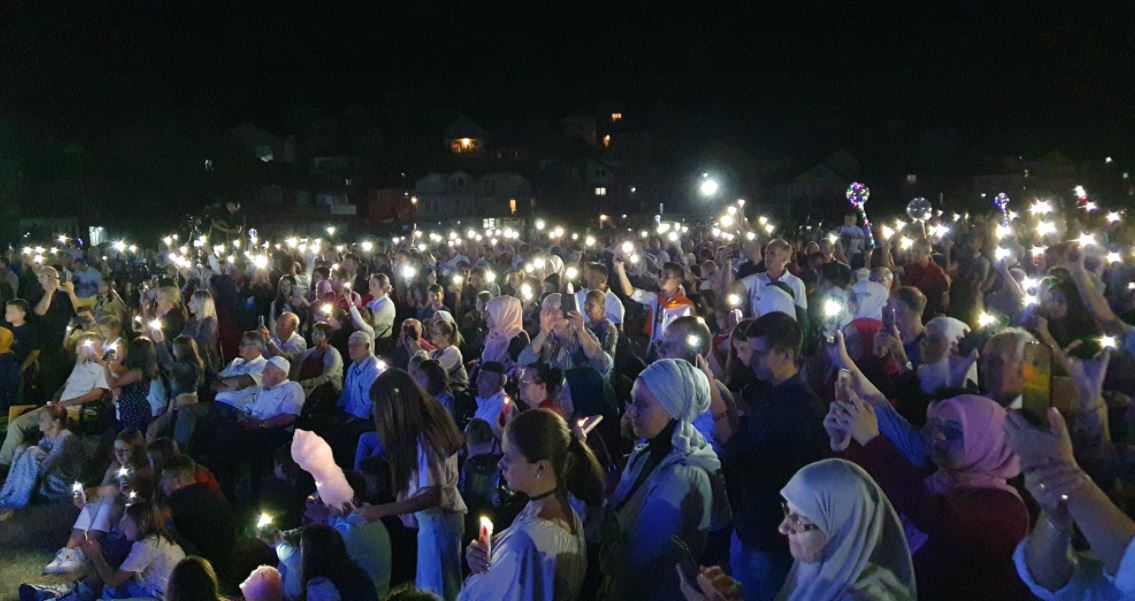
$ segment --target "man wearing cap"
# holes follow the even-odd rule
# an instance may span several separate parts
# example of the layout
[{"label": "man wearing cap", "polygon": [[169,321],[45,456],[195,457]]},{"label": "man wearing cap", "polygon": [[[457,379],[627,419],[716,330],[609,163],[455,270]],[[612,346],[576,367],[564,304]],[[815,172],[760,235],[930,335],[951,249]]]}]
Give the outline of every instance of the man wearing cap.
[{"label": "man wearing cap", "polygon": [[294,423],[302,411],[304,396],[302,386],[288,378],[291,367],[288,361],[280,356],[267,359],[260,375],[261,383],[254,391],[252,399],[243,407],[243,413],[238,414],[235,420],[218,424],[217,456],[227,465],[221,465],[218,473],[223,485],[231,491],[235,484],[233,480],[235,464],[242,458],[246,459],[252,466],[252,481],[255,487],[263,476],[272,468],[272,452],[290,439]]},{"label": "man wearing cap", "polygon": [[489,424],[497,438],[501,438],[501,428],[498,421],[505,400],[504,387],[506,379],[506,370],[503,364],[493,361],[481,364],[476,376],[476,408],[473,419],[482,419]]},{"label": "man wearing cap", "polygon": [[371,388],[382,369],[379,361],[373,354],[373,337],[366,331],[356,331],[349,337],[348,352],[352,363],[348,369],[342,392],[338,403],[339,417],[329,441],[334,451],[337,463],[341,465],[351,465],[360,435],[368,431],[373,431]]}]

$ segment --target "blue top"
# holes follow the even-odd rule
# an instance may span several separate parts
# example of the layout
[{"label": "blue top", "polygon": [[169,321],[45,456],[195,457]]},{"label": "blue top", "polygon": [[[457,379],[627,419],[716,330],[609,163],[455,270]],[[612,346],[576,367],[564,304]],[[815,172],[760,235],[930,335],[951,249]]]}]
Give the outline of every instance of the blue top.
[{"label": "blue top", "polygon": [[348,370],[342,392],[337,406],[349,414],[360,419],[369,420],[372,414],[372,401],[369,393],[374,381],[380,373],[377,358],[369,357],[360,363],[353,362]]}]

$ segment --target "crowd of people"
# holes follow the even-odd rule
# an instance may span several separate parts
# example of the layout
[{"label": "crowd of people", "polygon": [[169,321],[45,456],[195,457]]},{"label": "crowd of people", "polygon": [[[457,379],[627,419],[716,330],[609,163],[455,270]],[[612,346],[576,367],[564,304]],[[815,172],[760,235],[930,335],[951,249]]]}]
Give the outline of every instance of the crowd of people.
[{"label": "crowd of people", "polygon": [[90,247],[61,236],[57,244],[12,249],[0,262],[0,413],[9,417],[0,455],[0,520],[21,520],[29,503],[74,504],[74,528],[43,572],[77,577],[73,585],[24,584],[21,600],[135,598],[193,601],[238,596],[251,600],[678,600],[1135,599],[1135,525],[1130,484],[1135,425],[1135,270],[1128,259],[1135,237],[1119,212],[1038,200],[1026,210],[957,215],[928,212],[871,226],[855,211],[831,233],[802,228],[788,237],[738,203],[709,225],[655,221],[646,229],[545,227],[426,232],[346,241],[291,237],[272,243],[239,226],[166,239],[152,251],[117,242]]}]

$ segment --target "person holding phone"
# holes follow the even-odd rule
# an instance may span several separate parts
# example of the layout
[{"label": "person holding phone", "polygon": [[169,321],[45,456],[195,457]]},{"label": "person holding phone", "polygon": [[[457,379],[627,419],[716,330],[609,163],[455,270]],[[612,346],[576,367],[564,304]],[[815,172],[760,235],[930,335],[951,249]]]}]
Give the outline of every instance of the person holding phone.
[{"label": "person holding phone", "polygon": [[577,598],[582,587],[586,568],[583,522],[574,509],[570,496],[597,511],[604,501],[603,472],[592,451],[571,432],[566,421],[556,413],[545,409],[520,413],[506,427],[502,442],[503,456],[500,462],[502,475],[512,490],[525,495],[528,501],[511,525],[486,541],[476,539],[466,548],[466,561],[471,572],[458,596],[459,601],[554,601]]},{"label": "person holding phone", "polygon": [[541,362],[566,370],[578,367],[592,367],[604,375],[609,374],[614,365],[613,357],[603,349],[598,339],[587,327],[581,314],[577,311],[572,311],[565,317],[563,313],[562,295],[554,292],[544,299],[540,313],[540,331],[527,348],[521,353],[517,363],[521,365],[528,365]]}]

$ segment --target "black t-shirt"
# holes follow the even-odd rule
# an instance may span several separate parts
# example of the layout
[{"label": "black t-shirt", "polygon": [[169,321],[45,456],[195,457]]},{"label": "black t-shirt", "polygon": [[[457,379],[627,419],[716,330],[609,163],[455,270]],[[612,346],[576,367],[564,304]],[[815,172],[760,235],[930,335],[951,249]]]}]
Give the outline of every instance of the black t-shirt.
[{"label": "black t-shirt", "polygon": [[34,328],[29,324],[25,323],[26,324],[18,327],[9,324],[5,324],[13,333],[13,341],[12,350],[16,357],[17,362],[21,364],[33,350],[41,350],[39,338]]},{"label": "black t-shirt", "polygon": [[[47,313],[34,319],[38,324],[38,332],[41,343],[41,349],[46,355],[62,348],[62,341],[66,334],[66,329],[74,314],[74,310],[69,297],[64,291],[58,289],[54,292]],[[32,305],[34,314],[34,307],[38,304],[39,298]]]}]

